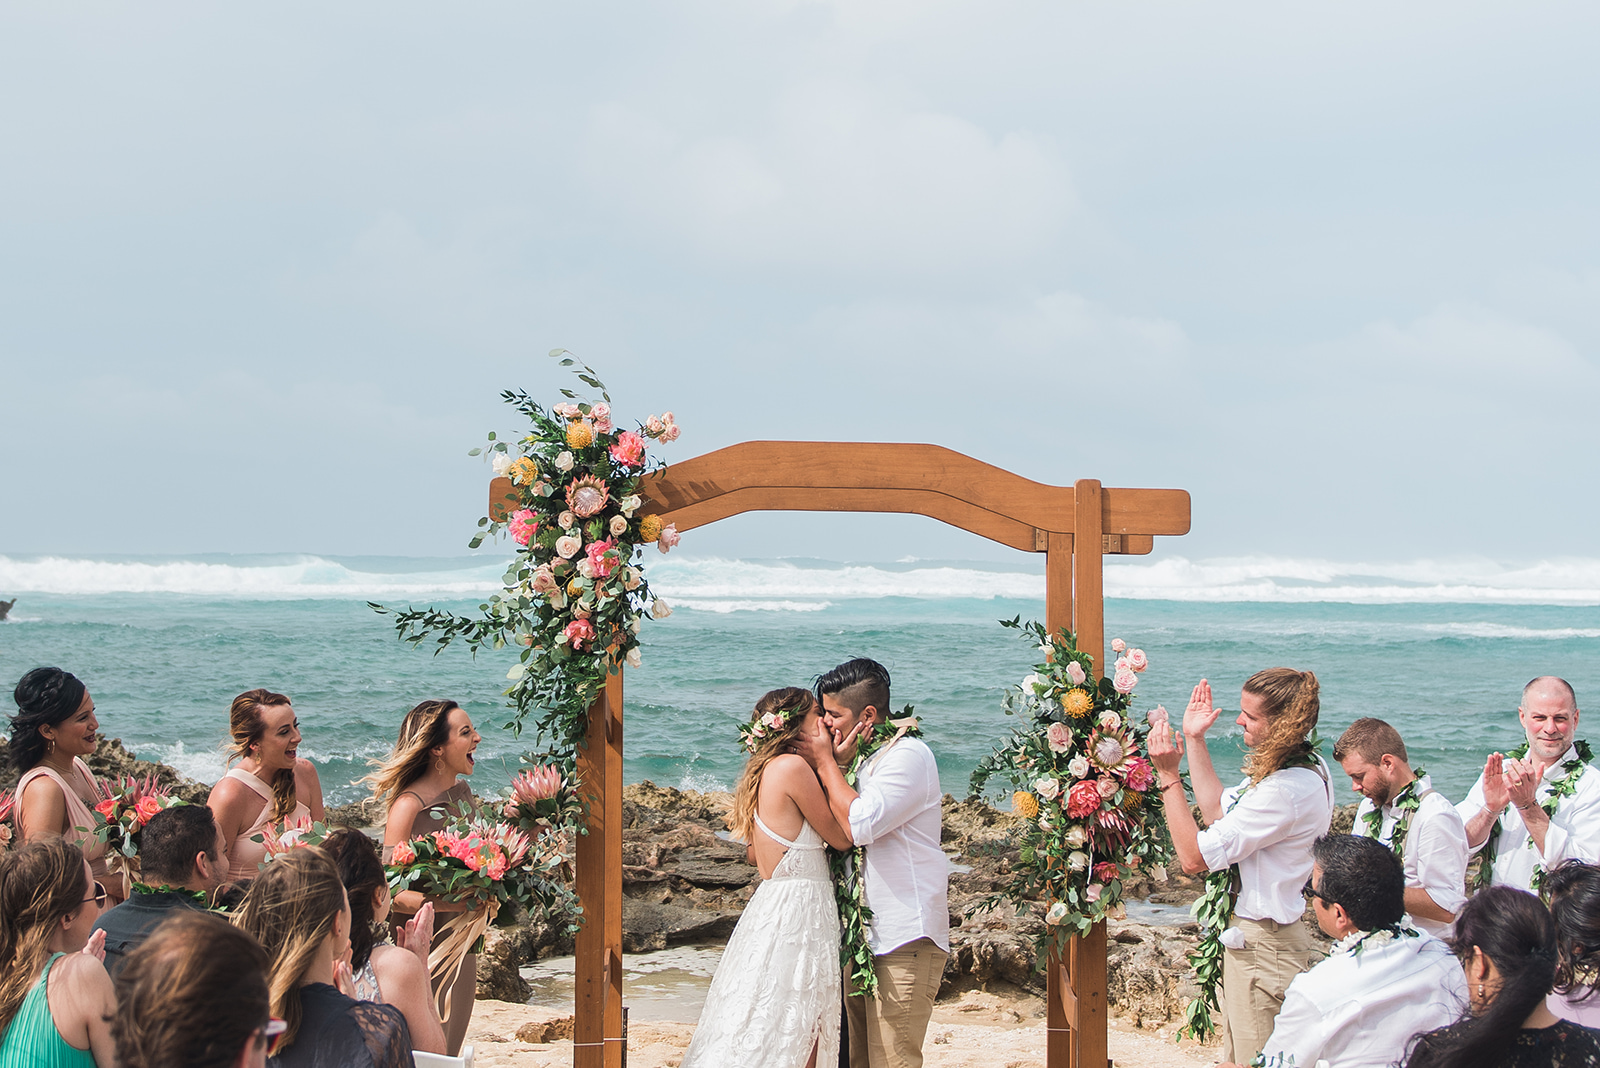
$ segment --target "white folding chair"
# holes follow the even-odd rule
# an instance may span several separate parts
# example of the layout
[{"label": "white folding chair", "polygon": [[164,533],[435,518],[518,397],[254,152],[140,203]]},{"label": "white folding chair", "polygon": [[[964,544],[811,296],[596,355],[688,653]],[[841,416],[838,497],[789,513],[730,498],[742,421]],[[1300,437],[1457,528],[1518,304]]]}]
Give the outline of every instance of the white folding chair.
[{"label": "white folding chair", "polygon": [[454,1057],[418,1051],[414,1051],[413,1057],[416,1068],[473,1068],[474,1056],[474,1047],[470,1044],[465,1044],[462,1048],[460,1056]]}]

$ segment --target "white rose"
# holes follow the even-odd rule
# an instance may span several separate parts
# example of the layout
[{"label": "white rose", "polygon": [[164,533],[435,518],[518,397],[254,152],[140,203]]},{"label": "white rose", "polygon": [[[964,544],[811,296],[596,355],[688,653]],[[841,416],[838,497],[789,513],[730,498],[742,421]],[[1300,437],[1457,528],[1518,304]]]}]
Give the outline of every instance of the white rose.
[{"label": "white rose", "polygon": [[1165,884],[1168,880],[1168,873],[1165,865],[1157,865],[1150,872],[1155,883],[1160,884]]},{"label": "white rose", "polygon": [[569,530],[574,527],[576,520],[574,514],[568,510],[564,510],[559,515],[557,521],[559,527],[564,530]]},{"label": "white rose", "polygon": [[630,495],[623,498],[620,502],[620,508],[623,515],[629,518],[642,506],[642,498],[638,495]]},{"label": "white rose", "polygon": [[1034,781],[1033,788],[1034,792],[1043,799],[1054,801],[1060,794],[1060,782],[1054,778],[1044,777]]},{"label": "white rose", "polygon": [[629,619],[628,628],[631,633],[636,636],[640,633],[642,625],[642,617],[638,615],[634,615]]},{"label": "white rose", "polygon": [[1090,767],[1089,761],[1080,753],[1069,762],[1068,770],[1073,779],[1080,780],[1088,775]]},{"label": "white rose", "polygon": [[1073,871],[1083,871],[1087,869],[1089,865],[1089,859],[1087,855],[1080,851],[1074,851],[1069,855],[1068,862],[1069,869]]},{"label": "white rose", "polygon": [[669,605],[664,600],[657,598],[653,603],[651,609],[652,618],[659,619],[664,619],[669,617],[672,611]]},{"label": "white rose", "polygon": [[642,574],[635,568],[629,567],[625,569],[624,578],[624,585],[627,590],[631,591],[636,589],[642,584]]},{"label": "white rose", "polygon": [[637,645],[626,652],[625,660],[628,667],[637,669],[641,666],[642,660],[642,655],[641,650]]},{"label": "white rose", "polygon": [[498,452],[492,459],[492,467],[493,473],[497,476],[505,476],[510,469],[513,462],[512,457],[506,453]]},{"label": "white rose", "polygon": [[593,580],[594,576],[593,564],[587,559],[577,561],[576,569],[580,577]]},{"label": "white rose", "polygon": [[1080,848],[1087,842],[1087,833],[1082,824],[1073,824],[1065,833],[1064,839],[1067,845],[1075,849]]},{"label": "white rose", "polygon": [[621,536],[627,529],[628,523],[624,517],[618,515],[611,518],[608,525],[609,532],[614,536]]},{"label": "white rose", "polygon": [[1058,901],[1051,905],[1045,916],[1045,920],[1047,924],[1058,925],[1065,919],[1069,911],[1067,906],[1064,902]]},{"label": "white rose", "polygon": [[570,451],[562,451],[556,458],[553,465],[559,470],[563,472],[568,472],[573,468],[574,464],[573,456]]},{"label": "white rose", "polygon": [[1122,719],[1119,714],[1114,711],[1108,709],[1101,712],[1098,721],[1101,728],[1109,730],[1114,730],[1119,728],[1122,724]]},{"label": "white rose", "polygon": [[564,559],[570,559],[578,553],[583,545],[580,538],[570,535],[566,535],[556,539],[556,552]]},{"label": "white rose", "polygon": [[1024,689],[1032,692],[1036,692],[1037,688],[1041,686],[1041,678],[1036,674],[1031,674],[1022,679],[1022,685]]}]

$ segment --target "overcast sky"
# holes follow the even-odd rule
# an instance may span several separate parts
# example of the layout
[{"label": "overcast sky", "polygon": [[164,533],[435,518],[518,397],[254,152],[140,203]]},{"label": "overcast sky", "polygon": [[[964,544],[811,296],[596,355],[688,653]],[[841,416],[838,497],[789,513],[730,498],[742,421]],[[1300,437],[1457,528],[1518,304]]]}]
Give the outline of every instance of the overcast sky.
[{"label": "overcast sky", "polygon": [[[1194,496],[1194,531],[1167,551],[1399,559],[1474,553],[1508,561],[1592,553],[1600,512],[1593,427],[1600,402],[1600,8],[1593,4],[768,2],[722,4],[5,4],[0,25],[0,552],[458,554],[484,506],[486,469],[464,455],[490,428],[515,428],[496,395],[510,385],[552,397],[564,381],[543,353],[564,345],[601,369],[624,416],[672,408],[686,431],[669,455],[685,457],[750,438],[938,442],[1041,481],[1187,487]],[[721,524],[684,546],[735,556],[980,556],[975,541],[915,518],[846,521],[764,517]]]}]

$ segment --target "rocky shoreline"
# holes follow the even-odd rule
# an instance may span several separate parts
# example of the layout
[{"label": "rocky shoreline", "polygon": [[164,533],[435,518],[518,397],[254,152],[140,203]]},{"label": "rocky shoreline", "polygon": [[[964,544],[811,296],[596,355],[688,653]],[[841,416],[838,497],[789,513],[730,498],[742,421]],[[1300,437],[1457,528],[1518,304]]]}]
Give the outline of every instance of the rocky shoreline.
[{"label": "rocky shoreline", "polygon": [[[731,794],[676,790],[646,781],[625,787],[623,847],[623,950],[628,953],[724,942],[761,879],[745,859],[745,849],[724,837]],[[1043,974],[1035,967],[1034,946],[1043,921],[1035,914],[1006,907],[970,916],[976,904],[1002,886],[1018,854],[1010,839],[1016,818],[978,799],[958,800],[946,794],[943,806],[943,844],[953,864],[950,879],[951,950],[939,996],[942,1003],[976,992],[1014,998],[1035,1005],[1045,989]],[[1135,1028],[1172,1029],[1197,991],[1184,956],[1194,948],[1199,928],[1191,921],[1157,925],[1128,919],[1108,923],[1108,999],[1111,1012]],[[518,971],[524,964],[573,952],[565,916],[492,930],[478,970],[478,998],[525,1004],[531,991]],[[211,787],[183,778],[166,765],[139,760],[115,739],[105,739],[87,762],[99,776],[152,775],[188,801],[203,804]],[[1165,883],[1131,886],[1128,900],[1184,908],[1199,895],[1202,884],[1173,865]],[[369,800],[328,809],[327,823],[375,831],[382,826],[383,808]],[[1333,829],[1349,831],[1355,805],[1338,807]],[[14,786],[16,773],[0,774],[0,789]]]}]

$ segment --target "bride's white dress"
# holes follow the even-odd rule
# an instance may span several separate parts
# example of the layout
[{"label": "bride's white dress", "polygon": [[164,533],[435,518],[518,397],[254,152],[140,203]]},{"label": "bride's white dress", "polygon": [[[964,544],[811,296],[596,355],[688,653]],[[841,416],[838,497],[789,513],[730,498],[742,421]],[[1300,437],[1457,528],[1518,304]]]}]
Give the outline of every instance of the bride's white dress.
[{"label": "bride's white dress", "polygon": [[755,821],[765,833],[789,849],[771,874],[755,891],[730,938],[709,989],[702,1015],[680,1068],[803,1068],[816,1045],[818,1066],[833,1066],[838,1058],[841,988],[839,919],[823,839],[807,822],[794,842],[774,834],[757,816]]}]

